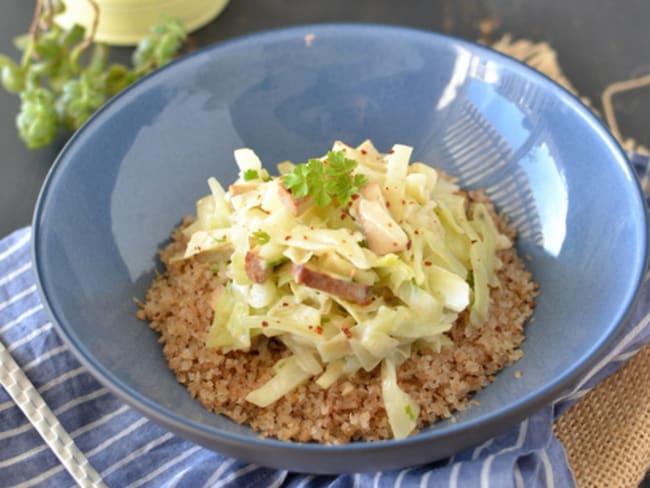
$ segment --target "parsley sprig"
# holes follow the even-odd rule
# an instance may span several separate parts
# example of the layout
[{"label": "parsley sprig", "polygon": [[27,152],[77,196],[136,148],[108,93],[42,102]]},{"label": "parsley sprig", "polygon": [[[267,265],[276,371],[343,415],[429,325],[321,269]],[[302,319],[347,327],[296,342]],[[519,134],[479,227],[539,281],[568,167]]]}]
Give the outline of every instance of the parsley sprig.
[{"label": "parsley sprig", "polygon": [[341,151],[329,151],[325,162],[318,159],[310,159],[305,163],[298,164],[291,173],[286,174],[282,180],[284,187],[290,190],[296,198],[311,196],[319,207],[327,206],[335,200],[345,206],[356,192],[368,182],[367,177],[361,174],[352,174],[357,165],[357,161],[345,157],[345,153]]}]

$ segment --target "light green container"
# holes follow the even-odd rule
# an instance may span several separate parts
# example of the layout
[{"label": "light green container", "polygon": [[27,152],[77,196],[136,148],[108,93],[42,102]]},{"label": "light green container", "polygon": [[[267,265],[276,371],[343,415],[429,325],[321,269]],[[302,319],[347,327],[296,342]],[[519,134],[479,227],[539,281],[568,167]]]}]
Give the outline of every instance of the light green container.
[{"label": "light green container", "polygon": [[[143,37],[148,34],[151,26],[160,23],[162,14],[178,17],[188,32],[198,29],[208,23],[222,12],[229,0],[96,0],[100,10],[99,21],[95,40],[115,45],[135,45]],[[63,28],[70,28],[74,23],[78,23],[90,29],[95,17],[95,12],[88,0],[66,0],[66,11],[57,17],[57,21]]]}]

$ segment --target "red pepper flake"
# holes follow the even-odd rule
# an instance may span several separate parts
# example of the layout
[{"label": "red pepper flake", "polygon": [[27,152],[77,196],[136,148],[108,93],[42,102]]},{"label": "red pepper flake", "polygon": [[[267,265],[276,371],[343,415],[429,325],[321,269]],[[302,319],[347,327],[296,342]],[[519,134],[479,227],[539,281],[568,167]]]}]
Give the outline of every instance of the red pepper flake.
[{"label": "red pepper flake", "polygon": [[385,208],[390,208],[390,203],[388,200],[385,205],[387,207]]},{"label": "red pepper flake", "polygon": [[392,246],[394,247],[398,247],[398,243],[394,241],[393,243],[392,241]]},{"label": "red pepper flake", "polygon": [[314,328],[314,330],[315,332],[320,335],[323,333],[323,329],[322,326],[319,325]]},{"label": "red pepper flake", "polygon": [[350,338],[352,338],[352,333],[349,328],[344,326],[345,327],[341,327],[341,330],[345,336],[349,339]]},{"label": "red pepper flake", "polygon": [[361,154],[366,155],[367,153],[368,152],[364,149],[362,149],[360,150]]},{"label": "red pepper flake", "polygon": [[287,241],[291,239],[291,235],[286,235],[284,238],[285,241]]},{"label": "red pepper flake", "polygon": [[390,222],[387,224],[389,228],[392,228],[393,226],[394,225]]},{"label": "red pepper flake", "polygon": [[402,205],[405,205],[406,204],[406,200],[402,199],[401,202]]},{"label": "red pepper flake", "polygon": [[344,146],[341,150],[344,152],[347,150],[347,147]]},{"label": "red pepper flake", "polygon": [[427,261],[424,262],[424,265],[428,267],[431,266],[432,266],[432,262],[427,260]]},{"label": "red pepper flake", "polygon": [[418,229],[415,229],[414,232],[415,235],[419,235],[420,233]]},{"label": "red pepper flake", "polygon": [[411,240],[408,240],[407,243],[406,247],[408,251],[409,250],[411,249],[412,244]]},{"label": "red pepper flake", "polygon": [[286,302],[283,302],[282,305],[283,307],[287,307],[290,305]]},{"label": "red pepper flake", "polygon": [[345,219],[347,216],[348,215],[344,212],[343,211],[340,215],[340,220],[345,220]]},{"label": "red pepper flake", "polygon": [[354,201],[350,200],[347,205],[348,207],[352,207],[353,203],[353,202]]},{"label": "red pepper flake", "polygon": [[394,153],[394,149],[391,148],[388,152],[388,154],[392,154]]},{"label": "red pepper flake", "polygon": [[307,327],[310,331],[311,329],[312,331],[313,327],[312,325],[308,325]]},{"label": "red pepper flake", "polygon": [[269,325],[267,321],[265,320],[261,322],[262,327],[267,327]]},{"label": "red pepper flake", "polygon": [[360,196],[359,194],[355,193],[351,195],[352,200],[355,200],[359,198]]},{"label": "red pepper flake", "polygon": [[306,240],[308,240],[308,236],[307,235],[303,235],[303,239]]}]

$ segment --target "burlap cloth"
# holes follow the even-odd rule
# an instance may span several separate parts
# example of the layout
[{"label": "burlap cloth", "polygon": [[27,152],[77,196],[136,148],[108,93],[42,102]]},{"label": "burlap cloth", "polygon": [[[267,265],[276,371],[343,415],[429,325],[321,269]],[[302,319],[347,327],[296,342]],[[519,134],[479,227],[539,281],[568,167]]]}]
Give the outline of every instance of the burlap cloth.
[{"label": "burlap cloth", "polygon": [[650,374],[650,345],[647,345],[630,360],[624,367],[601,383],[575,404],[556,422],[554,431],[566,448],[569,461],[579,487],[637,487],[650,465]]},{"label": "burlap cloth", "polygon": [[[566,448],[569,462],[579,488],[637,487],[650,466],[650,343],[629,360],[627,364],[578,401],[556,421],[554,432]],[[535,43],[525,40],[513,41],[510,36],[506,36],[493,44],[494,48],[525,62],[554,79],[576,94],[576,90],[562,72],[553,49],[547,43]],[[647,149],[630,139],[625,139],[613,131],[626,149],[647,153]],[[591,100],[581,98],[587,106],[592,107]],[[608,120],[611,129],[613,124]]]}]

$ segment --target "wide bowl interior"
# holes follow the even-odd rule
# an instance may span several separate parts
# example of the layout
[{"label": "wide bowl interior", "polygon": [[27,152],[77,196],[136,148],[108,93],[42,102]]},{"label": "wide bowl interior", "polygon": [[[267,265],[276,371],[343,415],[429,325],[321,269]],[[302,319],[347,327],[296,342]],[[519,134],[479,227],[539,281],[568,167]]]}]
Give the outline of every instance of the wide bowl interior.
[{"label": "wide bowl interior", "polygon": [[[439,35],[393,27],[361,25],[319,25],[262,33],[208,48],[176,62],[116,97],[73,137],[56,162],[43,189],[34,218],[34,254],[40,291],[61,335],[98,378],[129,403],[173,431],[216,450],[261,464],[311,472],[363,471],[409,465],[441,458],[505,430],[552,399],[592,362],[621,325],[638,289],[646,258],[645,207],[635,178],[622,152],[598,121],[574,98],[539,74],[486,48]],[[135,318],[134,298],[141,298],[153,278],[157,251],[183,216],[193,212],[196,199],[208,192],[206,179],[213,175],[226,184],[236,176],[233,149],[252,147],[270,169],[284,159],[299,161],[325,152],[336,138],[355,145],[370,137],[382,151],[399,142],[415,147],[414,157],[457,175],[468,188],[484,188],[519,230],[518,247],[541,286],[537,309],[526,333],[525,356],[476,397],[480,404],[407,440],[330,446],[309,445],[260,439],[247,428],[204,410],[176,381],[166,365],[155,333]],[[514,370],[524,373],[515,380]]]}]

